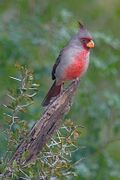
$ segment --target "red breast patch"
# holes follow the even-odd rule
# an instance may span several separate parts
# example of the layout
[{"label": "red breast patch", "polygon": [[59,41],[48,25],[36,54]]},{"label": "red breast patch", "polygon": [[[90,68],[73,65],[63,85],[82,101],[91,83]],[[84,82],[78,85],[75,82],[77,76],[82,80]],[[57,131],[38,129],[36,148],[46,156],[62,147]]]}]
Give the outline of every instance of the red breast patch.
[{"label": "red breast patch", "polygon": [[86,70],[87,64],[88,62],[86,58],[86,52],[84,51],[82,52],[77,54],[74,58],[74,60],[72,64],[70,65],[69,66],[65,71],[65,76],[66,78],[64,79],[68,80],[72,80],[76,78],[81,76]]}]

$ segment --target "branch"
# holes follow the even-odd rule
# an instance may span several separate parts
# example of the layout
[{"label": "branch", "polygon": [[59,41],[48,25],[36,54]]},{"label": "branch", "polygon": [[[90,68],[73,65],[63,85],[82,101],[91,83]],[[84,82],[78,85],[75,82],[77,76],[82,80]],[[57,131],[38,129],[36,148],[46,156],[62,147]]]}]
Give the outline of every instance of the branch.
[{"label": "branch", "polygon": [[8,168],[11,169],[13,164],[13,162],[15,162],[19,165],[25,166],[26,165],[31,162],[35,161],[39,152],[41,151],[44,146],[57,130],[59,129],[61,121],[64,115],[69,112],[71,105],[71,101],[74,94],[75,93],[79,83],[79,80],[77,79],[71,83],[58,97],[51,102],[45,111],[42,116],[38,121],[32,128],[30,132],[29,132],[27,136],[21,143],[16,150],[16,151],[13,156],[8,165]]}]

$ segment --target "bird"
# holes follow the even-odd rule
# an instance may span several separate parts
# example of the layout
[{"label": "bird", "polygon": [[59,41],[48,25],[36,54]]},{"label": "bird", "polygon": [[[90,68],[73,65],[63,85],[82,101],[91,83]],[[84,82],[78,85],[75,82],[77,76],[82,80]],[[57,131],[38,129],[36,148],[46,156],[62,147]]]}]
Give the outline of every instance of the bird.
[{"label": "bird", "polygon": [[44,99],[42,103],[42,106],[45,107],[49,105],[53,98],[57,97],[61,93],[64,82],[69,81],[75,80],[77,78],[82,79],[80,78],[84,75],[88,68],[89,64],[90,49],[94,48],[94,42],[91,35],[84,25],[80,22],[79,23],[79,29],[77,33],[73,36],[67,44],[60,52],[58,58],[57,58],[52,70],[52,80],[54,80],[54,82]]}]

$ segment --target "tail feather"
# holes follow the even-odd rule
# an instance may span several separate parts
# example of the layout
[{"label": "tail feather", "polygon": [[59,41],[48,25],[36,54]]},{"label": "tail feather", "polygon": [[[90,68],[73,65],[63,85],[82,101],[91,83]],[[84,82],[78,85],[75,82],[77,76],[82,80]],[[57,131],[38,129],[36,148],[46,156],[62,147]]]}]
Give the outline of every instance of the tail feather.
[{"label": "tail feather", "polygon": [[50,100],[54,97],[55,97],[60,94],[61,90],[61,86],[63,86],[61,84],[59,85],[56,84],[56,81],[55,81],[52,86],[48,92],[48,93],[44,99],[42,103],[42,105],[43,107],[48,105],[50,102]]}]

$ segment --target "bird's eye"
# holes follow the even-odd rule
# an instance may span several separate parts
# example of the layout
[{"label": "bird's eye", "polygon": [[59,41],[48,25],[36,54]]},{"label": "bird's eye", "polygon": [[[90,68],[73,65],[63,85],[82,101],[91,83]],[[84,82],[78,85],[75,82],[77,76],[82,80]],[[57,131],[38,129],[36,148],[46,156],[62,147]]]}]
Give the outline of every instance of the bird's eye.
[{"label": "bird's eye", "polygon": [[85,40],[87,39],[83,38],[80,40],[84,43],[87,41]]}]

